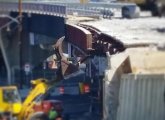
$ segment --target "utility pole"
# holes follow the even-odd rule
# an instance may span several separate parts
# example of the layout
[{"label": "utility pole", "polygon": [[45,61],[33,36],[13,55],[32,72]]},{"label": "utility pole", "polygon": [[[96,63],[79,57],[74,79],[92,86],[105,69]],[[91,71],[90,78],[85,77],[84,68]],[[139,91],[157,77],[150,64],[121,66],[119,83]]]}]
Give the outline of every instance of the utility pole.
[{"label": "utility pole", "polygon": [[19,19],[20,25],[22,22],[22,0],[19,0],[18,2],[19,6],[18,4],[19,16],[20,18]]},{"label": "utility pole", "polygon": [[21,37],[22,39],[21,35],[22,29],[22,0],[18,0],[18,7],[19,15],[18,13],[19,16],[18,21],[19,19],[18,33],[19,46],[19,50],[20,58],[19,57],[20,63],[20,73],[19,78],[20,76],[20,82],[19,80],[20,84],[19,86],[20,86],[21,89],[22,87],[22,82],[23,84],[22,79],[23,77],[21,67],[22,69],[22,42]]}]

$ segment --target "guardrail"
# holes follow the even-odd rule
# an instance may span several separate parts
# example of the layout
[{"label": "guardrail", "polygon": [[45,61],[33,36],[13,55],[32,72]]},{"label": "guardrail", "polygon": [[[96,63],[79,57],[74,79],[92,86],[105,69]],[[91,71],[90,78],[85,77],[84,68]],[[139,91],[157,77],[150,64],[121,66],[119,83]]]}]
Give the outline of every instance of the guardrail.
[{"label": "guardrail", "polygon": [[[32,13],[50,15],[57,16],[66,17],[66,15],[72,15],[76,12],[78,16],[101,16],[105,18],[109,18],[115,14],[112,13],[115,13],[117,11],[121,13],[121,8],[124,6],[131,6],[129,5],[136,7],[136,4],[132,3],[115,3],[97,2],[92,2],[85,4],[69,2],[63,3],[65,2],[60,2],[54,1],[56,2],[50,1],[25,1],[22,4],[22,12],[28,13]],[[18,12],[18,2],[14,1],[13,2],[5,1],[1,1],[0,4],[0,11],[13,11]]]},{"label": "guardrail", "polygon": [[100,15],[100,11],[92,10],[85,9],[75,8],[70,8],[68,9],[67,10],[67,14],[70,15],[84,16],[90,16],[88,17],[97,16],[99,17]]},{"label": "guardrail", "polygon": [[[48,4],[42,3],[38,3],[34,2],[36,3],[23,2],[22,7],[22,12],[29,13],[43,14],[48,15],[56,16],[65,17],[66,15],[66,6],[62,5]],[[0,5],[0,11],[10,12],[10,11],[14,12],[18,12],[19,11],[18,8],[18,3],[16,2],[1,2]]]},{"label": "guardrail", "polygon": [[121,13],[122,10],[121,10],[123,6],[132,6],[136,7],[136,4],[132,3],[115,3],[99,2],[92,2],[85,4],[77,3],[69,2],[63,3],[65,2],[50,2],[53,4],[63,5],[66,6],[67,15],[68,14],[72,14],[74,10],[75,12],[78,11],[77,13],[79,13],[78,16],[89,16],[93,14],[93,16],[102,16],[104,18],[111,18],[115,13],[116,12]]}]

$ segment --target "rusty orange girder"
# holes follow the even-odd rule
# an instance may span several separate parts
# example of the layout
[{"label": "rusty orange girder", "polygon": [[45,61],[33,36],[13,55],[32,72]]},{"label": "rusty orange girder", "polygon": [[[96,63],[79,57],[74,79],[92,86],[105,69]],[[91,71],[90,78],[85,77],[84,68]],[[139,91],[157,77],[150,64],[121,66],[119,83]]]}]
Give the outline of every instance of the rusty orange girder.
[{"label": "rusty orange girder", "polygon": [[109,35],[102,32],[96,28],[88,25],[79,24],[77,25],[73,25],[67,24],[66,27],[67,35],[66,33],[67,39],[68,41],[73,44],[80,48],[87,53],[92,53],[101,54],[105,53],[109,51],[111,55],[112,54],[113,54],[124,51],[125,49],[125,47],[123,43],[119,40]]}]

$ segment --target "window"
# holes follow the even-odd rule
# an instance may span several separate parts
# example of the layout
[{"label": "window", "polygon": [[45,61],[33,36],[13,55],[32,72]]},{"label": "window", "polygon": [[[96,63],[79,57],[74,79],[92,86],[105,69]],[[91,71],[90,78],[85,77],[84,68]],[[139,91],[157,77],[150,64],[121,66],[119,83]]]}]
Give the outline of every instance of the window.
[{"label": "window", "polygon": [[4,102],[12,102],[10,103],[20,102],[21,101],[18,91],[15,89],[4,89],[3,92],[3,98]]}]

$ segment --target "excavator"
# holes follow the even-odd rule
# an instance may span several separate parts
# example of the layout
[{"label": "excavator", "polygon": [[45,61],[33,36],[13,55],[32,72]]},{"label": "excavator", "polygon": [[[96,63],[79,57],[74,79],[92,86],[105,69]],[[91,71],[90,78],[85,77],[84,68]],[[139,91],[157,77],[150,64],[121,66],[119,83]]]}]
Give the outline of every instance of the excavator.
[{"label": "excavator", "polygon": [[28,95],[24,101],[25,102],[21,103],[21,100],[16,87],[14,86],[0,87],[0,103],[1,107],[0,108],[0,112],[5,114],[8,113],[10,113],[9,114],[5,116],[1,115],[0,117],[4,117],[8,116],[8,118],[13,120],[14,118],[18,120],[34,120],[41,119],[46,120],[47,118],[48,117],[44,117],[49,111],[53,105],[57,106],[56,110],[61,114],[60,112],[62,111],[61,102],[57,100],[50,100],[44,101],[43,98],[48,94],[49,90],[50,89],[56,85],[59,82],[66,79],[64,78],[67,77],[73,74],[74,73],[79,71],[78,65],[76,65],[68,61],[68,59],[63,55],[62,46],[62,42],[64,39],[64,37],[61,37],[56,43],[56,44],[47,49],[52,50],[55,52],[57,58],[58,68],[56,72],[56,77],[55,79],[50,81],[42,78],[36,79],[38,80],[33,80],[31,81],[32,87]]},{"label": "excavator", "polygon": [[55,108],[59,113],[60,115],[62,110],[61,103],[60,101],[54,101],[52,100],[44,101],[44,99],[48,94],[50,89],[60,82],[60,81],[65,80],[65,77],[67,77],[79,71],[79,70],[78,66],[73,64],[74,63],[69,62],[67,58],[63,55],[62,47],[62,43],[64,39],[64,37],[62,37],[56,42],[57,43],[49,48],[49,49],[54,51],[55,55],[56,53],[58,67],[56,73],[56,78],[55,76],[54,80],[47,80],[42,78],[35,80],[31,81],[32,85],[32,88],[22,105],[22,108],[18,116],[18,120],[28,120],[43,119],[47,119],[42,116],[47,116],[47,114],[51,109],[51,105],[52,105],[56,104],[57,108]]},{"label": "excavator", "polygon": [[[83,27],[84,31],[77,31],[81,33],[83,40],[91,45],[84,47],[84,51],[78,48],[81,46],[83,50],[81,39],[75,44],[75,49],[79,50],[73,50],[73,58],[66,57],[63,53],[62,47],[62,43],[65,38],[64,36],[57,40],[56,44],[44,48],[53,51],[56,57],[57,68],[55,72],[55,76],[52,80],[48,80],[43,78],[40,78],[36,80],[32,80],[31,83],[32,87],[29,93],[22,104],[20,101],[15,101],[11,102],[9,101],[6,103],[0,101],[0,104],[3,108],[2,104],[8,104],[8,109],[9,110],[5,109],[1,112],[3,113],[7,112],[10,113],[9,118],[18,120],[47,120],[49,112],[53,108],[57,111],[59,119],[63,119],[63,113],[65,113],[64,120],[83,120],[81,119],[92,120],[90,119],[100,120],[103,115],[102,105],[103,101],[102,94],[102,81],[104,77],[104,72],[108,64],[107,57],[109,58],[111,56],[108,54],[115,54],[121,52],[125,50],[125,46],[119,40],[115,39],[108,35],[100,32],[99,30],[93,27],[85,25],[80,25],[78,26]],[[72,38],[73,34],[75,34],[75,29],[80,28],[73,26],[67,26],[70,30],[66,37]],[[60,97],[58,100],[56,95],[53,95],[57,92],[56,88],[60,88],[59,91],[63,94],[70,91],[72,93],[68,95],[68,93],[62,96],[63,100]],[[63,109],[63,104],[67,98],[65,105],[65,109]],[[67,84],[66,89],[63,88],[66,86],[58,86]],[[74,85],[70,84],[73,80]],[[73,45],[74,48],[74,41],[72,41]],[[83,37],[87,35],[87,38]],[[9,89],[9,86],[5,88]],[[15,88],[16,92],[17,90],[16,86]],[[4,93],[0,93],[1,96]],[[73,89],[68,89],[70,87]],[[89,32],[85,32],[88,30]],[[76,87],[74,86],[76,83]]]}]

